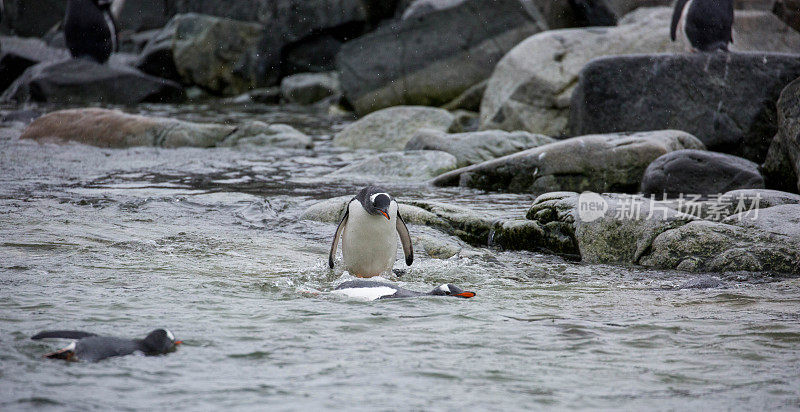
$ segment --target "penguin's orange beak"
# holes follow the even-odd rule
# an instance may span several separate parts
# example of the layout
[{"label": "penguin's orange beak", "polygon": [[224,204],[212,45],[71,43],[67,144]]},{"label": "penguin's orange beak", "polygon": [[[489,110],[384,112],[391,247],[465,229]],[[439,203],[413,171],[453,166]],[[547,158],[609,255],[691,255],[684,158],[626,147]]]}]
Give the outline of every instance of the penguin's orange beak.
[{"label": "penguin's orange beak", "polygon": [[176,346],[181,344],[184,342],[181,340],[177,340],[179,341],[175,341],[174,344],[175,346],[176,344]]},{"label": "penguin's orange beak", "polygon": [[461,293],[452,295],[453,296],[455,296],[465,298],[471,298],[477,295],[476,294],[475,292],[467,291],[466,291]]},{"label": "penguin's orange beak", "polygon": [[386,218],[387,220],[391,220],[388,214],[385,210],[380,210],[381,214],[383,214]]}]

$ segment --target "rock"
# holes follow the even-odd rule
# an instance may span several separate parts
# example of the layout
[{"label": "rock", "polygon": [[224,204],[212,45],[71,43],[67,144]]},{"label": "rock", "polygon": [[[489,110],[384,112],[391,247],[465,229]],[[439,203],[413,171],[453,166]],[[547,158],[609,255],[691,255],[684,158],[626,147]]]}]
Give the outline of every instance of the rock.
[{"label": "rock", "polygon": [[65,49],[58,49],[47,46],[44,42],[38,39],[0,36],[0,91],[6,90],[10,85],[30,67],[39,63],[56,61],[70,58],[69,52]]},{"label": "rock", "polygon": [[[64,18],[66,7],[66,1],[62,0],[1,0],[5,5],[5,10],[0,13],[3,17],[0,21],[14,33],[17,35],[25,37],[41,37],[47,33],[52,27],[60,22]],[[0,39],[0,43],[4,42]]]},{"label": "rock", "polygon": [[307,72],[330,72],[336,70],[335,59],[344,41],[329,33],[319,33],[310,35],[283,48],[280,65],[280,74],[285,75]]},{"label": "rock", "polygon": [[762,169],[770,187],[795,192],[800,192],[800,145],[800,77],[790,83],[781,93],[777,105],[777,118],[778,130],[769,147]]},{"label": "rock", "polygon": [[556,29],[580,27],[593,26],[612,26],[616,25],[618,16],[608,4],[607,0],[538,0],[533,2],[533,7],[536,7],[538,11],[545,20],[550,30]]},{"label": "rock", "polygon": [[160,28],[166,25],[171,16],[170,9],[170,0],[116,0],[113,5],[112,11],[116,17],[117,26],[120,31],[129,31],[138,32]]},{"label": "rock", "polygon": [[480,104],[487,85],[487,81],[483,81],[472,86],[466,90],[460,95],[448,103],[441,107],[447,110],[463,110],[477,112],[480,110]]},{"label": "rock", "polygon": [[[331,58],[338,48],[330,49],[325,45],[314,44],[315,39],[329,35],[339,42],[348,41],[362,34],[366,28],[370,27],[393,12],[390,7],[395,1],[361,0],[206,0],[202,1],[184,0],[176,0],[174,6],[176,13],[199,13],[243,21],[258,22],[266,28],[258,46],[259,52],[257,61],[258,75],[264,86],[276,85],[282,75],[296,73],[298,68],[292,68],[298,61],[296,52],[303,53],[303,47],[310,44],[323,53],[317,56],[321,60],[312,60],[312,65]],[[311,71],[310,67],[298,71]],[[327,66],[326,71],[332,68]]]},{"label": "rock", "polygon": [[421,249],[428,257],[436,259],[448,259],[459,254],[462,249],[457,243],[441,240],[432,236],[424,234],[420,234],[416,235],[412,235],[412,243],[417,253]]},{"label": "rock", "polygon": [[252,121],[237,127],[235,131],[218,144],[216,146],[268,146],[292,149],[309,149],[313,148],[313,143],[311,137],[303,133],[288,125],[282,124],[273,124],[269,125],[259,121]]},{"label": "rock", "polygon": [[454,121],[448,129],[448,133],[461,133],[474,132],[478,130],[479,113],[477,113],[464,110],[456,110],[451,112],[454,118]]},{"label": "rock", "polygon": [[441,186],[459,185],[489,190],[538,193],[558,191],[634,192],[638,189],[643,172],[650,163],[660,156],[672,151],[684,149],[704,149],[703,144],[696,138],[684,132],[673,130],[624,134],[589,135],[559,141],[446,173],[434,179],[433,184]]},{"label": "rock", "polygon": [[724,285],[722,281],[715,277],[706,275],[707,276],[702,276],[693,278],[685,282],[677,288],[679,289],[703,289],[716,288],[720,287]]},{"label": "rock", "polygon": [[[87,108],[56,111],[36,119],[27,127],[21,137],[23,139],[62,141],[71,141],[100,147],[121,148],[140,146],[151,146],[171,148],[188,146],[195,147],[213,147],[224,142],[228,144],[231,140],[238,141],[256,138],[272,129],[260,122],[255,122],[237,127],[225,125],[196,123],[167,118],[132,115],[115,110]],[[279,145],[286,146],[287,139]]]},{"label": "rock", "polygon": [[756,208],[750,211],[732,215],[727,217],[722,222],[728,224],[754,229],[762,233],[770,233],[785,236],[800,244],[800,204],[795,203],[763,208]]},{"label": "rock", "polygon": [[800,0],[776,0],[772,12],[784,22],[795,30],[800,32]]},{"label": "rock", "polygon": [[339,178],[345,177],[369,182],[380,181],[425,181],[442,173],[456,168],[456,158],[452,155],[443,151],[429,150],[415,150],[402,152],[391,152],[374,155],[333,172],[328,176]]},{"label": "rock", "polygon": [[[800,33],[781,21],[778,17],[769,11],[749,10],[736,11],[734,39],[735,50],[762,51],[775,51],[789,53],[800,53]],[[751,33],[746,35],[743,33]]]},{"label": "rock", "polygon": [[327,97],[334,96],[341,93],[340,81],[336,72],[331,72],[327,73],[303,73],[290,76],[284,78],[281,83],[281,94],[284,99],[289,102],[304,105],[309,105],[317,102]]},{"label": "rock", "polygon": [[637,195],[594,195],[606,204],[606,209],[598,214],[588,214],[589,219],[583,219],[581,205],[586,204],[577,193],[560,192],[545,194],[536,199],[527,216],[544,227],[549,226],[574,239],[582,261],[589,263],[639,264],[650,267],[698,272],[754,271],[771,271],[794,274],[800,273],[800,232],[797,228],[798,205],[781,206],[764,210],[782,208],[786,209],[763,213],[747,227],[737,221],[736,225],[702,220],[676,211]]},{"label": "rock", "polygon": [[418,130],[425,128],[447,131],[453,123],[454,118],[447,110],[427,107],[405,106],[398,106],[372,113],[352,123],[335,135],[333,141],[335,145],[348,147],[356,149],[370,149],[382,151],[397,150],[402,150],[406,144]]},{"label": "rock", "polygon": [[702,195],[719,194],[737,189],[764,189],[764,180],[759,172],[757,164],[745,159],[730,155],[698,150],[688,149],[670,152],[656,159],[647,167],[642,178],[641,187],[641,192],[647,195],[654,194],[658,195],[665,194],[671,197],[676,197],[681,194],[698,194]]},{"label": "rock", "polygon": [[485,131],[468,133],[450,134],[437,130],[423,129],[416,133],[412,139],[405,145],[405,150],[439,150],[447,152],[455,156],[457,160],[457,167],[463,167],[504,156],[524,150],[555,142],[556,140],[547,136],[537,135],[525,132]]},{"label": "rock", "polygon": [[152,37],[146,44],[139,56],[135,64],[138,69],[148,74],[178,82],[183,81],[175,63],[173,52],[173,40],[175,33],[175,25],[168,25]]},{"label": "rock", "polygon": [[404,20],[415,18],[437,11],[455,7],[467,0],[415,0],[403,11],[401,19]]},{"label": "rock", "polygon": [[639,263],[645,266],[658,268],[682,270],[696,272],[732,272],[736,271],[775,272],[794,274],[800,273],[800,242],[797,237],[767,232],[760,228],[749,228],[722,223],[698,220],[686,224],[680,227],[663,232],[654,239],[649,252],[641,257]]},{"label": "rock", "polygon": [[[683,47],[679,42],[670,42],[668,34],[671,17],[671,8],[640,8],[620,20],[619,27],[554,30],[538,34],[529,38],[510,51],[497,65],[488,83],[481,106],[481,129],[525,130],[550,136],[571,135],[568,125],[571,100],[581,70],[590,60],[603,56],[649,53],[672,53],[682,51]],[[738,33],[735,38],[734,49],[745,51],[756,51],[737,47],[741,44],[762,44],[751,39],[765,39],[775,32],[773,28],[760,27],[746,32],[738,29],[736,22],[734,30]],[[793,49],[780,48],[766,51],[789,52]],[[658,90],[651,87],[644,91]],[[572,135],[581,134],[573,131]]]},{"label": "rock", "polygon": [[64,104],[95,103],[130,105],[145,102],[158,102],[167,103],[180,102],[185,98],[181,86],[171,81],[150,76],[130,67],[122,66],[101,65],[89,60],[65,60],[60,62],[44,63],[31,67],[10,86],[0,97],[0,101],[28,102],[29,101]]},{"label": "rock", "polygon": [[515,45],[541,29],[518,0],[466,0],[456,6],[405,20],[386,22],[375,31],[344,44],[337,56],[337,65],[342,75],[342,86],[346,97],[360,115],[387,107],[401,105],[442,105],[454,99],[466,90],[488,78],[496,62]]},{"label": "rock", "polygon": [[175,16],[163,31],[169,32],[175,29],[172,41],[172,54],[177,72],[185,82],[198,85],[214,93],[226,95],[240,94],[250,89],[265,85],[258,68],[259,44],[264,27],[258,24],[242,22],[228,19],[196,14],[184,14]]},{"label": "rock", "polygon": [[280,87],[270,87],[266,88],[260,88],[249,91],[241,95],[222,100],[227,103],[239,104],[256,103],[275,105],[279,103],[281,98],[281,92]]},{"label": "rock", "polygon": [[684,195],[675,200],[662,201],[660,196],[653,197],[661,203],[681,212],[693,215],[706,220],[723,221],[728,216],[781,205],[800,203],[800,195],[773,190],[763,189],[739,189],[720,194],[707,196],[709,198],[704,198],[699,195]]},{"label": "rock", "polygon": [[774,116],[774,105],[783,87],[800,75],[800,55],[764,54],[716,53],[704,54],[625,56],[597,59],[584,67],[578,87],[573,96],[570,129],[576,134],[677,127],[696,135],[711,150],[735,155],[761,163],[766,155],[771,137],[775,135],[777,128]]}]

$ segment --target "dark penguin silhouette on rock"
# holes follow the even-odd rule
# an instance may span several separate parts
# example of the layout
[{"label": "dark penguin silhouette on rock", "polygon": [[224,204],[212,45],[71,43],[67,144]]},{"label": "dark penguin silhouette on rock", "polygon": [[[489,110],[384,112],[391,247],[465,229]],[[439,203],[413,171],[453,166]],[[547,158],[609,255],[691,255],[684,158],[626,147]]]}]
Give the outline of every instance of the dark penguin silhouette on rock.
[{"label": "dark penguin silhouette on rock", "polygon": [[673,42],[679,33],[683,35],[693,51],[712,52],[717,50],[728,51],[729,44],[733,43],[732,30],[734,18],[734,7],[733,0],[677,0],[673,12],[670,35]]},{"label": "dark penguin silhouette on rock", "polygon": [[450,296],[464,298],[470,298],[475,296],[476,292],[466,291],[452,284],[443,284],[426,293],[409,290],[389,283],[364,280],[354,280],[345,282],[339,285],[334,289],[333,293],[342,294],[354,298],[370,300],[397,298],[404,298],[424,296]]},{"label": "dark penguin silhouette on rock", "polygon": [[113,51],[117,51],[118,42],[116,25],[110,10],[111,0],[68,0],[64,25],[64,35],[66,44],[73,58],[88,58],[102,64],[108,60]]},{"label": "dark penguin silhouette on rock", "polygon": [[341,237],[344,267],[352,276],[363,277],[372,277],[391,272],[396,258],[398,233],[402,244],[406,264],[410,266],[413,261],[413,247],[408,229],[398,210],[398,203],[383,189],[372,185],[362,189],[348,204],[335,233],[329,255],[329,267],[333,268],[338,243]]},{"label": "dark penguin silhouette on rock", "polygon": [[140,352],[146,355],[159,355],[174,351],[177,345],[181,345],[182,341],[176,341],[173,334],[169,330],[163,329],[158,329],[151,332],[143,339],[128,339],[115,337],[99,336],[93,333],[78,331],[43,331],[30,338],[36,340],[52,338],[59,339],[74,339],[72,343],[63,349],[44,355],[46,358],[94,362],[111,357],[128,355],[136,352]]}]

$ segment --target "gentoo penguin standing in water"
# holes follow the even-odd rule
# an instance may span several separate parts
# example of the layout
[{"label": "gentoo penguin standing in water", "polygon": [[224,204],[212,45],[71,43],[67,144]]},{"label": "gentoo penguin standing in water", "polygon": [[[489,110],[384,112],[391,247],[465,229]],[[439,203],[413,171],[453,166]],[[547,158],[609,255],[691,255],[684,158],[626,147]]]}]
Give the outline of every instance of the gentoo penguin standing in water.
[{"label": "gentoo penguin standing in water", "polygon": [[732,28],[734,17],[734,7],[733,0],[677,0],[673,12],[670,35],[672,41],[676,41],[676,33],[682,32],[692,51],[712,52],[717,50],[728,51],[729,44],[733,42],[732,33]]},{"label": "gentoo penguin standing in water", "polygon": [[362,189],[349,203],[335,233],[329,256],[329,266],[333,268],[338,243],[341,236],[344,267],[351,275],[359,277],[372,277],[391,272],[397,254],[397,232],[401,241],[406,263],[409,267],[413,261],[413,247],[408,229],[399,212],[397,202],[383,189],[371,185]]},{"label": "gentoo penguin standing in water", "polygon": [[73,58],[88,57],[102,64],[108,60],[112,52],[117,51],[118,43],[116,25],[110,10],[111,0],[68,0],[64,25],[64,35],[66,44]]},{"label": "gentoo penguin standing in water", "polygon": [[63,349],[44,355],[46,358],[62,359],[66,360],[95,362],[109,357],[129,355],[135,352],[140,352],[147,355],[159,355],[174,351],[177,345],[181,345],[182,341],[176,341],[172,333],[165,329],[158,329],[151,332],[143,339],[127,339],[114,337],[100,336],[92,333],[79,331],[43,331],[30,338],[36,340],[52,338],[59,339],[74,339],[72,343]]}]

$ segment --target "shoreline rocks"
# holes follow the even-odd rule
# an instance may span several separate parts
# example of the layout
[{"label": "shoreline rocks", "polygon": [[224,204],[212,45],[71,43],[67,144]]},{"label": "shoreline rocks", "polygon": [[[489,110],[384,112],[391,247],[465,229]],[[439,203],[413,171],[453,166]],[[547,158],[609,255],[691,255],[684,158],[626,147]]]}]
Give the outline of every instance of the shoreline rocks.
[{"label": "shoreline rocks", "polygon": [[[275,136],[279,132],[287,133],[286,129],[275,129],[276,125],[270,126],[260,122],[247,123],[239,127],[225,125],[196,123],[167,118],[133,115],[114,110],[90,108],[55,111],[38,118],[27,127],[20,138],[41,141],[71,141],[100,147],[117,148],[125,148],[137,146],[148,146],[170,148],[184,147],[188,146],[206,148],[218,146],[229,146],[242,141],[261,139],[265,142],[275,146],[300,149],[309,147],[311,143],[310,138],[298,132]],[[272,135],[272,139],[265,137]]]},{"label": "shoreline rocks", "polygon": [[377,154],[350,164],[327,175],[339,179],[344,178],[371,183],[377,181],[425,181],[442,173],[456,168],[456,157],[446,152],[435,150],[415,150],[399,152],[389,152]]},{"label": "shoreline rocks", "polygon": [[608,57],[592,61],[581,70],[580,80],[572,99],[569,125],[572,133],[580,134],[679,128],[693,134],[703,142],[709,150],[736,155],[755,162],[762,162],[778,126],[774,119],[775,104],[783,88],[793,80],[800,77],[800,55],[760,53],[703,53],[674,55],[645,55]]},{"label": "shoreline rocks", "polygon": [[447,152],[457,157],[457,167],[463,167],[486,161],[557,141],[553,138],[541,135],[536,135],[526,132],[487,131],[449,134],[440,130],[422,129],[417,132],[412,139],[406,143],[405,150],[439,150]]},{"label": "shoreline rocks", "polygon": [[659,195],[664,194],[673,197],[683,194],[697,194],[704,195],[722,193],[737,189],[764,189],[764,179],[759,172],[757,164],[739,157],[712,152],[687,149],[670,152],[656,159],[647,167],[642,178],[641,192],[647,195],[654,194]]},{"label": "shoreline rocks", "polygon": [[454,6],[398,21],[388,21],[374,31],[344,44],[336,57],[337,66],[342,75],[342,86],[345,96],[360,116],[387,107],[401,105],[442,105],[456,98],[464,91],[488,78],[495,64],[515,45],[541,29],[518,0],[466,0]]},{"label": "shoreline rocks", "polygon": [[421,129],[430,129],[447,131],[455,121],[455,117],[446,110],[421,106],[396,106],[372,113],[348,125],[341,131],[334,136],[333,143],[338,146],[342,146],[357,149],[370,149],[380,151],[402,150],[415,132]]},{"label": "shoreline rocks", "polygon": [[489,161],[448,172],[434,179],[432,183],[438,186],[463,186],[489,190],[535,193],[560,191],[633,192],[638,190],[643,173],[649,164],[658,157],[672,151],[684,149],[704,149],[703,143],[690,134],[675,130],[658,131],[624,134],[589,135],[562,140]]}]

